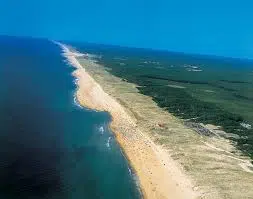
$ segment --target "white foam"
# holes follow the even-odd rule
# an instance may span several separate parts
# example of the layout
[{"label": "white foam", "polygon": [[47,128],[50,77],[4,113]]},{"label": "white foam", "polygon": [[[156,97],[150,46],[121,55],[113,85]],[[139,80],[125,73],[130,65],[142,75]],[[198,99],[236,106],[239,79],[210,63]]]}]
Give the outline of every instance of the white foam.
[{"label": "white foam", "polygon": [[198,67],[196,66],[189,66],[194,69],[198,69]]},{"label": "white foam", "polygon": [[100,126],[99,129],[98,129],[101,134],[105,133],[104,132],[104,127],[102,126]]},{"label": "white foam", "polygon": [[71,47],[71,51],[68,47],[70,47],[66,45],[56,41],[52,41],[52,42],[61,47],[62,51],[62,56],[66,58],[67,63],[73,67],[81,69],[84,69],[82,65],[78,62],[77,58],[81,57],[85,59],[101,58],[99,57],[102,57],[94,54],[84,53],[82,53]]},{"label": "white foam", "polygon": [[78,83],[78,78],[74,78],[73,81],[73,82],[76,86]]},{"label": "white foam", "polygon": [[132,172],[129,166],[128,168],[129,174],[132,175]]},{"label": "white foam", "polygon": [[202,72],[202,70],[198,69],[189,69],[188,67],[187,71],[192,72]]},{"label": "white foam", "polygon": [[73,99],[75,106],[81,109],[83,109],[83,108],[80,104],[78,100],[76,95],[74,93],[74,98]]},{"label": "white foam", "polygon": [[[85,70],[85,68],[78,62],[77,58],[80,57],[85,58],[83,59],[98,58],[102,56],[100,56],[87,53],[81,53],[79,52],[75,49],[69,46],[56,41],[51,41],[60,47],[62,51],[61,55],[65,58],[64,59],[63,61],[67,63],[67,65],[71,67],[76,67],[74,68]],[[73,98],[75,106],[81,109],[85,109],[79,102],[76,95],[76,91],[75,90],[74,99]],[[74,79],[74,83],[78,88],[78,78],[76,78]],[[92,110],[96,112],[98,111],[94,110]],[[92,59],[91,61],[93,61]]]},{"label": "white foam", "polygon": [[204,70],[201,70],[199,66],[189,65],[185,65],[183,66],[187,71],[192,72],[201,72]]},{"label": "white foam", "polygon": [[160,62],[156,61],[145,61],[141,63],[145,64],[149,64],[160,65]]},{"label": "white foam", "polygon": [[111,137],[109,137],[106,144],[107,147],[110,148],[110,145]]}]

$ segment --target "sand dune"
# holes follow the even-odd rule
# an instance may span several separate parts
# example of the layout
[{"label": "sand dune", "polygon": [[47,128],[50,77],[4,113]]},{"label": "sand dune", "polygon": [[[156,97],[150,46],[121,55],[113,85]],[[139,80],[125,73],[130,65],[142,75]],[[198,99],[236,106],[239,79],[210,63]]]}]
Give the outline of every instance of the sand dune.
[{"label": "sand dune", "polygon": [[96,63],[88,58],[81,56],[76,56],[77,52],[70,47],[66,46],[62,46],[70,63],[78,69],[73,74],[79,79],[78,84],[79,88],[77,93],[78,99],[82,105],[95,109],[111,112],[112,120],[111,127],[127,158],[138,176],[140,186],[145,198],[170,198],[174,199],[181,198],[221,199],[226,198],[232,199],[247,198],[253,198],[253,192],[252,185],[253,181],[252,168],[249,157],[245,156],[235,147],[234,143],[224,137],[219,135],[224,133],[228,136],[235,136],[221,131],[211,124],[204,125],[213,132],[213,136],[207,136],[200,134],[193,129],[185,125],[183,121],[158,106],[151,97],[143,95],[139,92],[137,85],[127,82],[111,74],[106,67]]},{"label": "sand dune", "polygon": [[[138,182],[140,185],[144,198],[158,198],[185,199],[197,198],[199,194],[193,190],[193,185],[191,181],[184,173],[180,166],[169,156],[167,152],[157,145],[145,134],[139,129],[135,118],[131,117],[120,103],[115,99],[106,93],[98,83],[86,72],[84,63],[80,64],[76,58],[81,53],[73,52],[67,46],[60,43],[56,43],[62,47],[64,56],[68,59],[69,63],[75,67],[76,69],[73,74],[78,80],[78,84],[77,97],[80,104],[89,108],[101,111],[106,111],[110,113],[112,117],[111,128],[115,134],[116,138],[123,150],[130,163],[138,177]],[[87,64],[96,64],[88,60],[87,59]]]}]

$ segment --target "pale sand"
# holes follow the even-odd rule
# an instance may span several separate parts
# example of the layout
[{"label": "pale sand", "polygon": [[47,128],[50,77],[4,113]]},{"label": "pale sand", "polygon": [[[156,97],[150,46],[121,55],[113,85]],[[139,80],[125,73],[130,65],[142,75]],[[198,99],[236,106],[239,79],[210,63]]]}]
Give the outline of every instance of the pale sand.
[{"label": "pale sand", "polygon": [[64,55],[68,60],[76,69],[73,74],[79,80],[78,83],[77,97],[80,104],[89,108],[101,111],[106,111],[110,113],[112,117],[111,128],[115,134],[116,138],[132,166],[137,174],[143,196],[150,199],[153,198],[190,199],[197,198],[199,194],[195,191],[193,191],[193,185],[191,181],[184,173],[180,165],[174,161],[162,147],[157,145],[145,134],[138,128],[136,122],[116,100],[105,92],[101,87],[86,71],[84,67],[80,64],[76,58],[79,54],[75,52],[71,52],[67,46],[57,43],[63,49]]},{"label": "pale sand", "polygon": [[[130,119],[125,123],[118,120],[123,117],[119,114],[118,118],[114,117],[111,126],[117,138],[129,159],[130,162],[135,169],[140,181],[142,190],[148,198],[192,198],[197,197],[198,193],[192,191],[192,189],[200,193],[200,198],[207,199],[253,199],[253,191],[252,187],[253,181],[253,168],[249,158],[243,155],[237,150],[232,142],[218,135],[224,134],[216,127],[207,124],[216,136],[203,136],[183,125],[182,121],[161,108],[153,101],[151,97],[140,94],[136,85],[127,82],[109,73],[107,68],[92,61],[82,56],[70,47],[68,47],[73,52],[70,52],[62,46],[65,50],[70,62],[78,68],[75,72],[76,75],[82,76],[78,70],[85,66],[85,73],[100,85],[89,87],[90,93],[86,94],[88,99],[96,98],[97,94],[97,90],[102,90],[114,99],[115,103],[120,104],[123,111],[122,115]],[[110,112],[110,107],[105,108],[92,104],[88,105],[99,110],[106,110]],[[85,85],[80,84],[79,92],[82,96],[82,88],[87,91]],[[80,102],[85,106],[85,101],[80,95]],[[182,190],[186,191],[180,195],[176,195]],[[97,86],[101,89],[92,89]],[[157,189],[153,194],[152,189]],[[96,90],[96,92],[92,94],[92,90]],[[77,60],[73,59],[76,55]],[[152,165],[153,158],[155,161]],[[87,104],[91,100],[87,100]]]}]

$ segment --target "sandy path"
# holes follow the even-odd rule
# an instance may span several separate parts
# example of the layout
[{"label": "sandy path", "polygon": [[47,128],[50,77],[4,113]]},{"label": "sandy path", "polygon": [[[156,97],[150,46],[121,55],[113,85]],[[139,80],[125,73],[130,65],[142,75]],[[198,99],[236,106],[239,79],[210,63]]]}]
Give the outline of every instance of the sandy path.
[{"label": "sandy path", "polygon": [[138,128],[134,120],[129,116],[121,105],[113,98],[103,91],[100,85],[96,83],[94,79],[86,72],[84,67],[79,63],[76,57],[81,56],[81,54],[76,52],[72,52],[68,47],[60,43],[56,43],[62,47],[64,56],[68,59],[69,63],[75,67],[76,69],[73,74],[78,80],[78,84],[77,97],[80,104],[89,108],[101,111],[106,111],[110,113],[112,117],[111,128],[115,134],[116,138],[137,175],[138,177],[141,189],[145,198],[155,198],[188,199],[197,198],[197,193],[193,191],[193,187],[191,182],[184,174],[181,168],[162,148],[154,144],[151,139],[142,133]]}]

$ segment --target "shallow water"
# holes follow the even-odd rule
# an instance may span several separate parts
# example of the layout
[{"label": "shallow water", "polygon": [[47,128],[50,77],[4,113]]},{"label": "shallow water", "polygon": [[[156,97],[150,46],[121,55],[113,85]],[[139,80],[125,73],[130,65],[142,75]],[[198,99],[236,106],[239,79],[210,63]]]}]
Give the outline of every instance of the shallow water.
[{"label": "shallow water", "polygon": [[75,103],[74,98],[75,88],[74,79],[71,75],[73,68],[66,63],[60,53],[59,47],[49,41],[24,38],[0,37],[0,148],[0,198],[9,199],[31,199],[86,198],[140,198],[139,192],[127,162],[108,127],[111,117],[106,113],[83,109]]}]

